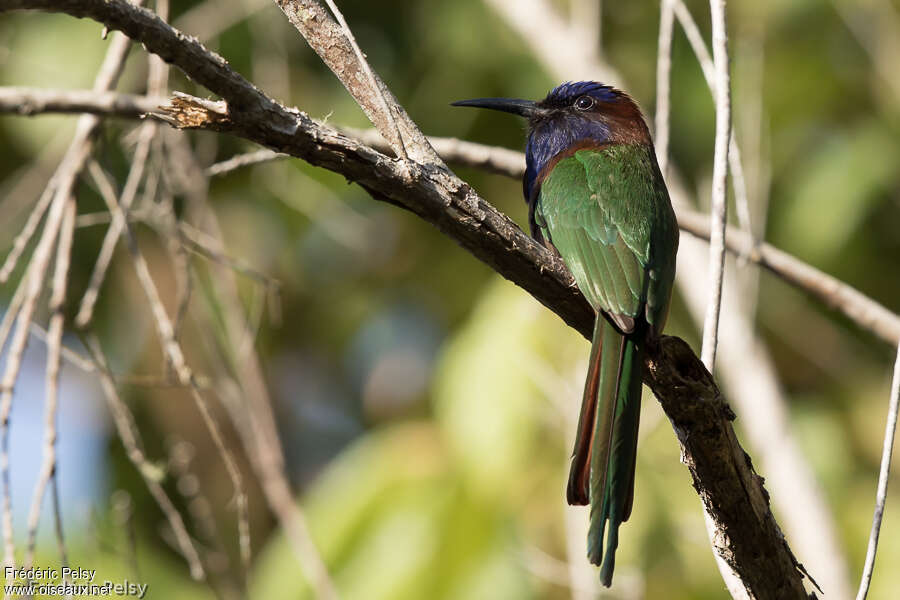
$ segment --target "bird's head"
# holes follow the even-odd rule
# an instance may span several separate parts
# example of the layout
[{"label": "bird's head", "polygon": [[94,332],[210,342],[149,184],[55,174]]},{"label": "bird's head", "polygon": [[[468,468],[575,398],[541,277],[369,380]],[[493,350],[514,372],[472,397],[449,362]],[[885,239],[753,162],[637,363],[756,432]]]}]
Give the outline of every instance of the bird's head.
[{"label": "bird's head", "polygon": [[591,81],[564,83],[551,90],[542,101],[502,98],[483,98],[453,102],[453,106],[468,106],[497,110],[522,116],[528,121],[529,131],[526,149],[527,168],[523,183],[526,200],[532,203],[536,185],[557,161],[579,149],[597,148],[611,144],[651,144],[650,134],[638,107],[627,94],[610,86]]}]

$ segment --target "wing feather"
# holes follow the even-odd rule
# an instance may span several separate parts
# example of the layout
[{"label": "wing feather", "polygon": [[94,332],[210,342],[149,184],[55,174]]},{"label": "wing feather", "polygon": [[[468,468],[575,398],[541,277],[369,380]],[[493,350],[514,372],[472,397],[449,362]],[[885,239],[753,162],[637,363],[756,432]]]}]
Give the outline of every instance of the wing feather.
[{"label": "wing feather", "polygon": [[644,315],[647,298],[648,269],[647,252],[641,250],[650,246],[642,231],[628,231],[631,224],[621,218],[627,211],[622,210],[630,195],[629,190],[620,188],[624,182],[620,172],[609,178],[609,165],[615,161],[603,156],[606,150],[580,150],[571,157],[560,160],[542,183],[539,201],[539,215],[550,237],[571,270],[581,291],[595,308],[608,314],[623,331],[630,331],[638,317]]}]

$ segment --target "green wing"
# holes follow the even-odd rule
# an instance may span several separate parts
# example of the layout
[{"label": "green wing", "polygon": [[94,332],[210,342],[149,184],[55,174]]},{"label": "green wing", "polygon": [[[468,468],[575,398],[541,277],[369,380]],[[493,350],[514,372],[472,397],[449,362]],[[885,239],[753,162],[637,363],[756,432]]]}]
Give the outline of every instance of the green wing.
[{"label": "green wing", "polygon": [[573,274],[579,288],[594,308],[606,312],[623,332],[632,332],[637,318],[644,316],[655,331],[660,332],[664,323],[675,269],[674,258],[678,240],[677,225],[662,178],[649,148],[629,145],[613,145],[597,150],[580,150],[557,163],[542,183],[535,218],[545,235],[555,246]]}]

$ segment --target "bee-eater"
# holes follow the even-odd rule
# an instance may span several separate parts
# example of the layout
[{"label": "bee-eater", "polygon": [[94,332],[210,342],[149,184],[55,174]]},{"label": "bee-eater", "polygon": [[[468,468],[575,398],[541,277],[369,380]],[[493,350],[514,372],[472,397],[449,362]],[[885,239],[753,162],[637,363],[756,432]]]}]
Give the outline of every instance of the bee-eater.
[{"label": "bee-eater", "polygon": [[558,251],[596,315],[589,364],[567,488],[568,504],[590,506],[590,523],[587,543],[590,562],[601,566],[600,579],[605,586],[611,586],[620,524],[628,519],[632,510],[644,356],[647,345],[660,335],[666,319],[673,284],[678,237],[677,221],[655,155],[649,130],[635,102],[623,92],[596,82],[567,82],[555,88],[541,101],[499,98],[484,98],[454,102],[456,106],[480,107],[512,113],[527,118],[529,128],[523,185],[532,236]]}]

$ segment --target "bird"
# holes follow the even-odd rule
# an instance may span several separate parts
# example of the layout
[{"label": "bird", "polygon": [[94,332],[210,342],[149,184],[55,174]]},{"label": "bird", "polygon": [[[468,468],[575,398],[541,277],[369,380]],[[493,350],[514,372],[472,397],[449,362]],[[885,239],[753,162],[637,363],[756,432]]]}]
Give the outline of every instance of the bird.
[{"label": "bird", "polygon": [[591,563],[600,567],[600,582],[611,587],[620,526],[632,513],[644,356],[658,342],[667,317],[673,284],[679,235],[676,218],[657,162],[650,132],[637,104],[625,92],[593,80],[558,84],[540,101],[505,98],[481,98],[452,102],[453,106],[485,108],[514,114],[527,119],[526,168],[522,183],[532,237],[562,257],[580,291],[596,312],[588,368],[566,491],[569,505],[591,505],[586,555]]}]

